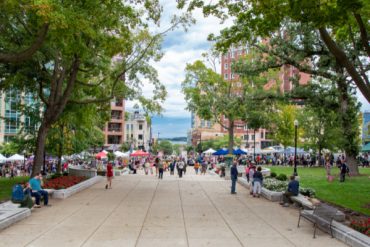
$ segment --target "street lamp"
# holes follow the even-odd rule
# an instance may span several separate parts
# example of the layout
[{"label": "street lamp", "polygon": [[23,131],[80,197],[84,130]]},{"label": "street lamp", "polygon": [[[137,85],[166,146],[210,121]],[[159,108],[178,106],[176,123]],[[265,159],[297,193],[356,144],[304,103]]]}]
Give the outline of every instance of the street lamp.
[{"label": "street lamp", "polygon": [[294,163],[294,171],[293,175],[296,176],[298,176],[297,169],[297,132],[298,124],[298,120],[294,120],[295,134],[295,148]]}]

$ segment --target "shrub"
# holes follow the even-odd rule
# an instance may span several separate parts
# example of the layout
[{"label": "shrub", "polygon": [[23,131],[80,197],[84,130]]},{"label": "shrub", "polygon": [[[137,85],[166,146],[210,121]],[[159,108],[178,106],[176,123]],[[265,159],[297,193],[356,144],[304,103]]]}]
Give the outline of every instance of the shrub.
[{"label": "shrub", "polygon": [[275,172],[271,172],[270,177],[272,178],[276,178],[277,174]]},{"label": "shrub", "polygon": [[311,197],[315,197],[316,193],[316,191],[314,189],[310,188],[306,188],[300,187],[299,191],[300,193],[301,194],[305,196]]},{"label": "shrub", "polygon": [[283,174],[278,174],[280,175],[276,176],[276,179],[282,181],[287,181],[288,179],[287,175]]},{"label": "shrub", "polygon": [[263,187],[269,190],[278,192],[282,192],[287,190],[288,182],[284,181],[280,181],[272,178],[265,178],[263,182]]},{"label": "shrub", "polygon": [[57,173],[55,175],[54,173],[51,177],[51,179],[53,179],[63,176],[61,174]]}]

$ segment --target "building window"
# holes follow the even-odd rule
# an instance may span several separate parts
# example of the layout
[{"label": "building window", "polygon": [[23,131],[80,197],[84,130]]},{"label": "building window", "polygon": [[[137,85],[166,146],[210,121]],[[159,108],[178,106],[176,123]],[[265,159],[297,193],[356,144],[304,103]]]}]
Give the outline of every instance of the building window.
[{"label": "building window", "polygon": [[225,69],[228,69],[228,63],[225,63],[224,66]]},{"label": "building window", "polygon": [[255,135],[253,135],[255,134],[251,135],[251,140],[255,140]]},{"label": "building window", "polygon": [[126,130],[129,131],[130,127],[130,125],[128,124],[126,124]]},{"label": "building window", "polygon": [[141,134],[138,135],[138,140],[143,140],[143,135]]},{"label": "building window", "polygon": [[142,124],[139,124],[139,130],[142,130],[143,128]]},{"label": "building window", "polygon": [[234,73],[231,73],[231,79],[234,79],[235,78]]},{"label": "building window", "polygon": [[131,125],[131,131],[133,131],[133,129],[134,125],[132,123]]},{"label": "building window", "polygon": [[121,136],[111,135],[109,135],[108,138],[108,144],[120,144],[121,138]]},{"label": "building window", "polygon": [[226,72],[224,75],[224,79],[228,79],[228,74]]},{"label": "building window", "polygon": [[244,140],[248,141],[249,139],[249,135],[247,134],[245,135],[244,136]]},{"label": "building window", "polygon": [[244,126],[244,130],[248,130],[248,125],[246,123]]},{"label": "building window", "polygon": [[264,140],[264,132],[262,130],[260,134],[262,140],[263,138]]}]

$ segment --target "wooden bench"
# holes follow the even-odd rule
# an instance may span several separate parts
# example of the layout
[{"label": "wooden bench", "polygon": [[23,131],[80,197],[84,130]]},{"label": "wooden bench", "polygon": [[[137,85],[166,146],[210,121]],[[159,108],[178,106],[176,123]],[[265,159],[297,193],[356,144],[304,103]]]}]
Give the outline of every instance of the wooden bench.
[{"label": "wooden bench", "polygon": [[332,223],[338,211],[337,209],[325,204],[318,204],[320,205],[316,206],[314,210],[302,210],[299,215],[298,223],[297,227],[299,227],[300,222],[301,218],[302,217],[313,223],[314,229],[313,238],[317,237],[316,236],[316,231],[317,227],[318,227],[325,231],[330,230],[330,233],[333,238],[333,234],[332,227]]}]

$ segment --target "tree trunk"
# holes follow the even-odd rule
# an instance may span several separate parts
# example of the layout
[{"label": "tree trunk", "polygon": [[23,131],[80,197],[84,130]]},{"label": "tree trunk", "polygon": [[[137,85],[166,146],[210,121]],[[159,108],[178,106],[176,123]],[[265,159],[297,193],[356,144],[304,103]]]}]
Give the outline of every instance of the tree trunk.
[{"label": "tree trunk", "polygon": [[339,79],[337,83],[339,91],[340,111],[340,115],[342,128],[344,139],[344,150],[346,154],[347,164],[349,168],[351,175],[355,176],[359,175],[358,162],[356,159],[358,152],[356,145],[356,141],[358,133],[358,127],[355,123],[358,121],[356,116],[353,111],[355,107],[350,105],[355,103],[350,101],[352,100],[348,92],[348,86],[344,80]]},{"label": "tree trunk", "polygon": [[63,148],[64,140],[64,125],[59,126],[61,127],[61,141],[59,145],[58,156],[57,170],[57,174],[61,174],[62,170],[62,163],[61,165],[62,161]]},{"label": "tree trunk", "polygon": [[319,157],[318,163],[319,167],[323,166],[322,161],[322,148],[320,144],[319,146],[318,155],[319,153],[318,157]]},{"label": "tree trunk", "polygon": [[229,154],[233,154],[234,138],[234,120],[229,119],[229,127],[228,129],[229,137],[228,150]]},{"label": "tree trunk", "polygon": [[44,151],[46,139],[49,128],[45,123],[46,122],[43,122],[40,127],[38,131],[37,139],[36,144],[36,148],[33,166],[31,177],[33,177],[38,174],[41,170],[41,166],[43,165],[44,161]]}]

